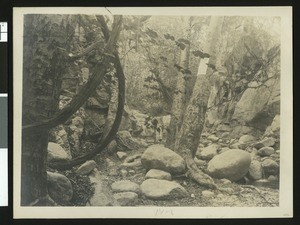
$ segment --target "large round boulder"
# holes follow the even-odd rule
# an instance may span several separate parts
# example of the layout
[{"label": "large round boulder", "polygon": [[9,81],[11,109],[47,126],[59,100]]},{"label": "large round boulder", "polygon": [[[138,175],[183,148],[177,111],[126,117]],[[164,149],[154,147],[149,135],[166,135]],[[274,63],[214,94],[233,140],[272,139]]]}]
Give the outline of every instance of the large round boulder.
[{"label": "large round boulder", "polygon": [[47,185],[49,196],[56,202],[61,204],[65,204],[69,202],[72,199],[73,195],[73,190],[72,185],[69,179],[65,176],[61,174],[57,173],[53,173],[48,171],[47,174]]},{"label": "large round boulder", "polygon": [[207,170],[208,174],[215,178],[219,178],[220,179],[224,178],[228,179],[232,181],[236,181],[240,179],[246,175],[249,169],[251,162],[251,155],[247,152],[242,150],[236,149],[232,149],[214,157],[208,164]]},{"label": "large round boulder", "polygon": [[146,149],[141,158],[141,161],[143,165],[147,170],[154,169],[158,169],[170,172],[172,174],[180,174],[185,172],[186,168],[186,164],[184,159],[179,155],[173,151],[161,145],[152,145]]}]

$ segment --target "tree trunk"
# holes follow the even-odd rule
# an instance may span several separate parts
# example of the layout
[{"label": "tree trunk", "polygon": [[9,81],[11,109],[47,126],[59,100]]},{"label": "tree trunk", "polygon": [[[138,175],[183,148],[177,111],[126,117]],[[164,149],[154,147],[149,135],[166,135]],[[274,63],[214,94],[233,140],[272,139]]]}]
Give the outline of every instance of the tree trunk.
[{"label": "tree trunk", "polygon": [[110,99],[108,112],[106,120],[103,131],[102,138],[103,138],[107,135],[110,130],[115,119],[115,117],[118,105],[118,81],[115,74],[112,74],[111,78],[110,89]]},{"label": "tree trunk", "polygon": [[[47,16],[25,15],[24,22],[25,27],[24,31],[23,74],[23,100],[22,123],[27,124],[31,122],[45,120],[54,115],[58,108],[60,90],[63,76],[67,72],[66,67],[64,55],[56,48],[49,47],[53,41],[58,41],[62,45],[64,37],[59,36],[59,41],[57,36],[64,34],[65,30],[62,26],[57,30],[52,30],[52,28],[48,27],[49,34],[46,38],[39,29],[45,26],[42,21],[48,21],[51,23],[53,18]],[[53,204],[47,193],[47,185],[46,164],[48,140],[48,129],[41,130],[23,130],[22,135],[21,175],[21,205],[45,205]]]},{"label": "tree trunk", "polygon": [[215,65],[218,51],[217,46],[218,41],[221,31],[223,21],[223,17],[212,17],[209,25],[208,36],[204,50],[204,52],[209,54],[211,58],[201,58],[199,65],[197,77],[191,98],[186,108],[181,128],[176,139],[175,146],[175,150],[181,154],[186,160],[190,176],[200,184],[211,188],[216,187],[212,179],[197,168],[193,159],[197,151],[202,131],[204,124],[208,101],[211,89],[210,80],[209,80],[214,71],[211,67],[207,67],[207,63]]},{"label": "tree trunk", "polygon": [[[34,58],[40,52],[32,50],[35,43],[32,38],[36,36],[36,30],[34,26],[30,27],[33,21],[28,21],[28,32],[24,34],[24,55],[26,59],[24,62],[24,84],[23,90],[25,90],[23,97],[23,121],[22,158],[21,205],[46,205],[54,203],[47,199],[46,163],[48,139],[48,130],[52,127],[62,123],[74,113],[85,101],[96,88],[101,81],[106,71],[108,65],[112,60],[116,66],[117,73],[122,81],[120,87],[118,111],[113,126],[101,144],[97,145],[96,150],[66,163],[50,165],[54,168],[69,169],[93,157],[111,141],[111,137],[115,135],[121,120],[124,104],[125,81],[118,55],[115,51],[115,45],[121,28],[122,20],[122,16],[116,16],[113,25],[113,29],[109,38],[108,28],[106,28],[105,38],[107,42],[105,49],[104,58],[100,64],[102,65],[96,73],[82,89],[65,109],[56,116],[53,117],[54,113],[58,108],[58,96],[55,98],[61,88],[57,83],[61,83],[62,75],[68,66],[66,64],[67,60],[64,58],[65,54],[61,54],[53,53],[53,58],[55,63],[51,63],[51,69],[46,71],[41,71],[48,69],[47,65],[40,65],[39,62],[35,64]],[[43,39],[49,46],[53,42],[47,38]],[[61,38],[61,36],[56,33],[48,37]],[[48,54],[50,50],[42,46],[40,50],[41,52],[46,49]],[[24,128],[24,124],[31,124],[29,125]],[[32,57],[32,60],[27,58]]]},{"label": "tree trunk", "polygon": [[172,149],[174,148],[175,138],[179,131],[182,120],[184,109],[185,102],[186,98],[186,82],[185,75],[186,77],[185,71],[188,69],[189,65],[189,57],[190,45],[186,44],[184,49],[182,50],[181,51],[180,58],[180,62],[179,66],[183,68],[179,71],[177,81],[176,88],[174,92],[173,98],[171,119],[169,127],[169,131],[166,142],[166,146],[167,146]]},{"label": "tree trunk", "polygon": [[[100,25],[104,36],[104,38],[107,42],[107,46],[110,46],[112,57],[106,58],[105,56],[103,61],[108,60],[107,64],[111,62],[115,65],[116,73],[118,80],[118,104],[115,116],[115,119],[108,133],[103,137],[94,150],[90,152],[85,155],[81,156],[66,162],[59,162],[48,164],[52,168],[63,170],[70,169],[75,166],[83,163],[88,160],[92,159],[94,157],[99,153],[104,150],[107,145],[114,139],[122,120],[122,115],[124,110],[125,98],[125,77],[123,71],[117,51],[112,47],[114,47],[118,37],[122,23],[122,16],[115,16],[114,19],[112,31],[110,32],[106,23],[103,16],[97,16],[97,25]],[[87,87],[85,85],[84,89]]]}]

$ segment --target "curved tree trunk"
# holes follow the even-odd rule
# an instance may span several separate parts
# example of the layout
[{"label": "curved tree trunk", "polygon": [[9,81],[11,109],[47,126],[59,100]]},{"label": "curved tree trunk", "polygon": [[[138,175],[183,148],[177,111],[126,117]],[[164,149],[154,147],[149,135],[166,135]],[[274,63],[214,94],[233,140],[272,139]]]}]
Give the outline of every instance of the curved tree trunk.
[{"label": "curved tree trunk", "polygon": [[[50,87],[46,79],[40,76],[40,74],[46,74],[39,70],[40,67],[32,68],[32,64],[28,63],[27,58],[24,62],[24,88],[23,109],[23,123],[27,124],[31,123],[31,118],[41,122],[35,123],[31,125],[23,126],[22,133],[22,152],[21,197],[21,205],[43,205],[52,204],[47,198],[47,186],[46,165],[48,138],[49,129],[52,127],[64,122],[80,107],[100,83],[108,65],[112,61],[114,61],[121,80],[119,98],[119,107],[114,124],[107,136],[96,148],[100,150],[96,150],[84,156],[62,165],[51,165],[55,168],[60,168],[67,169],[84,162],[95,155],[111,141],[110,137],[115,135],[120,124],[122,116],[124,104],[125,82],[124,75],[119,60],[118,56],[115,52],[115,47],[121,27],[122,21],[122,16],[116,16],[114,21],[113,28],[110,37],[107,41],[104,58],[98,71],[66,108],[57,115],[49,119],[58,108],[58,96],[55,98],[60,89],[62,75],[66,67],[66,59],[61,58],[64,54],[53,54],[53,60],[51,72],[52,85]],[[29,39],[24,38],[24,45],[29,47],[24,49],[24,56],[34,56],[30,49],[34,43]],[[31,37],[34,35],[24,35],[24,37]],[[31,30],[35,33],[35,28]],[[33,22],[29,20],[28,24]],[[33,103],[35,108],[31,107]],[[114,55],[110,55],[112,51]],[[96,80],[98,82],[91,82]]]},{"label": "curved tree trunk", "polygon": [[[105,147],[114,139],[119,127],[120,126],[124,109],[125,99],[125,78],[118,54],[116,51],[113,51],[113,58],[111,58],[112,62],[113,62],[115,67],[118,80],[118,90],[119,88],[118,96],[118,104],[115,116],[115,119],[108,133],[103,136],[100,143],[96,146],[94,150],[84,155],[67,162],[60,162],[49,164],[49,166],[56,169],[63,170],[69,169],[77,165],[81,164],[90,159],[94,157],[99,153],[104,150]],[[97,18],[102,29],[105,40],[110,40],[117,37],[114,32],[120,32],[120,27],[122,20],[122,16],[115,16],[114,24],[116,21],[117,25],[113,26],[113,30],[110,34],[115,34],[110,36],[108,27],[102,15]]]}]

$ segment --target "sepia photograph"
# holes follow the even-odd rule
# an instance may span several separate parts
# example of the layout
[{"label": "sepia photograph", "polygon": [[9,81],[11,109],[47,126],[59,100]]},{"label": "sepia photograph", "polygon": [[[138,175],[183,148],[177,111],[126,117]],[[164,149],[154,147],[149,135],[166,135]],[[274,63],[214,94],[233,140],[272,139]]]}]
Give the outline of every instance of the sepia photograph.
[{"label": "sepia photograph", "polygon": [[292,7],[266,7],[114,8],[63,8],[14,8],[14,218],[238,218],[293,217],[293,194],[292,163],[293,159],[292,120]]}]

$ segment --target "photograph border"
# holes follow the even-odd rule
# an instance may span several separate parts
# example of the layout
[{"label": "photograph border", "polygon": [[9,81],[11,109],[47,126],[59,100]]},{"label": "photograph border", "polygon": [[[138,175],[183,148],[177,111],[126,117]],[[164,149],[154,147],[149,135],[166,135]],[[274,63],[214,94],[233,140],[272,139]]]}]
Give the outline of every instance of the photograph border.
[{"label": "photograph border", "polygon": [[[14,171],[13,178],[14,183],[13,192],[14,218],[122,218],[285,218],[289,218],[293,217],[293,120],[293,90],[292,86],[293,82],[292,55],[292,7],[226,7],[226,11],[223,7],[158,7],[153,8],[143,7],[128,8],[114,7],[58,7],[49,7],[45,8],[39,7],[30,8],[15,7],[13,10],[13,53],[14,57],[13,62],[13,70],[14,76],[13,85],[14,91],[13,102],[14,110],[13,117],[14,121],[13,134],[14,150],[13,167]],[[280,157],[280,203],[279,207],[169,207],[92,207],[88,206],[84,207],[20,207],[21,150],[22,91],[22,85],[23,29],[23,15],[28,13],[51,14],[54,12],[58,14],[99,14],[114,15],[118,14],[127,15],[196,15],[207,16],[211,15],[238,16],[281,16],[281,98],[280,149],[282,149]]]}]

